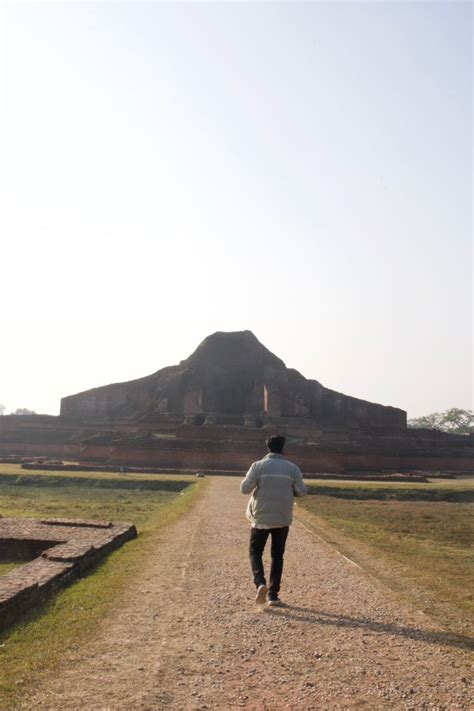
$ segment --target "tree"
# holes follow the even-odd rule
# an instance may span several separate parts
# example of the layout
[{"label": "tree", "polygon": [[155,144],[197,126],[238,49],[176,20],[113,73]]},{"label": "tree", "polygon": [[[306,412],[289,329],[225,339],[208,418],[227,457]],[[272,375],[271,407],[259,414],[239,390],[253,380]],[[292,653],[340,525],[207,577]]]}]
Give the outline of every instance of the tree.
[{"label": "tree", "polygon": [[424,416],[417,418],[410,419],[407,421],[408,427],[413,428],[418,428],[437,429],[439,424],[440,417],[440,413],[432,413],[432,414]]},{"label": "tree", "polygon": [[436,429],[446,432],[460,434],[474,433],[474,411],[457,408],[451,408],[445,411],[428,415],[417,418],[409,419],[407,425],[411,428],[421,428]]},{"label": "tree", "polygon": [[36,414],[35,411],[27,409],[28,408],[17,408],[14,412],[10,414],[18,416],[32,415]]},{"label": "tree", "polygon": [[444,414],[441,424],[444,431],[460,433],[465,433],[474,432],[474,412],[471,410],[465,410],[457,408],[449,408]]},{"label": "tree", "polygon": [[5,407],[3,404],[0,404],[0,416],[3,416],[6,408]]}]

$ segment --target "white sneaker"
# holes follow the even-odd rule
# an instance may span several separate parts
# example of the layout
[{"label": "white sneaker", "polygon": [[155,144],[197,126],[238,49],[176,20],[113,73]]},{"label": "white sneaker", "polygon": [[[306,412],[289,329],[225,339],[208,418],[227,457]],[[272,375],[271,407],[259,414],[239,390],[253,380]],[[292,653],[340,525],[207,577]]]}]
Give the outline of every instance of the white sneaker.
[{"label": "white sneaker", "polygon": [[267,587],[264,583],[258,587],[256,596],[255,601],[257,605],[264,605],[266,601],[267,591]]},{"label": "white sneaker", "polygon": [[284,604],[279,598],[268,599],[268,605],[271,606],[281,607],[285,605]]}]

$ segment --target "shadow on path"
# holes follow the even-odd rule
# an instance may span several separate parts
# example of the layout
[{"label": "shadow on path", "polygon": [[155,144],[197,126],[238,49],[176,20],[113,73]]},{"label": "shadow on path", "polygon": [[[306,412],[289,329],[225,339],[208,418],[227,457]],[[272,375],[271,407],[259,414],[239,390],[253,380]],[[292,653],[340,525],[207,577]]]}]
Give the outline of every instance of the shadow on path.
[{"label": "shadow on path", "polygon": [[377,633],[394,635],[428,643],[474,650],[474,639],[466,636],[447,632],[426,630],[398,625],[393,623],[385,623],[365,618],[358,618],[325,612],[309,607],[300,607],[289,605],[283,607],[266,608],[267,612],[292,620],[317,625],[328,625],[357,629],[364,629]]}]

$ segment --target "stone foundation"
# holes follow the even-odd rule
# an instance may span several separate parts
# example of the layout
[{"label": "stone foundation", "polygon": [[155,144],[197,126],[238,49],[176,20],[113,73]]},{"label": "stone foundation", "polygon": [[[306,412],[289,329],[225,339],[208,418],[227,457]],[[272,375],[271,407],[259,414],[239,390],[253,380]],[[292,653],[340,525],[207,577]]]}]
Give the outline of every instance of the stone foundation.
[{"label": "stone foundation", "polygon": [[62,519],[49,519],[39,520],[15,518],[0,518],[0,561],[8,561],[29,560],[25,564],[0,577],[0,629],[10,626],[19,620],[23,615],[44,602],[58,590],[78,578],[109,553],[118,548],[125,542],[137,536],[136,527],[130,523],[119,523]]}]

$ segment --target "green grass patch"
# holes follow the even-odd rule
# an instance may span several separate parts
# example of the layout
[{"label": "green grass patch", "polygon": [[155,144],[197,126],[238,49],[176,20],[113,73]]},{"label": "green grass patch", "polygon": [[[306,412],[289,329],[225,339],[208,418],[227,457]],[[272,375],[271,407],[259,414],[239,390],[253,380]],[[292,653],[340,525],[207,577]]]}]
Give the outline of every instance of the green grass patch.
[{"label": "green grass patch", "polygon": [[425,612],[437,613],[437,602],[449,607],[464,619],[474,615],[472,590],[473,586],[474,556],[472,544],[474,540],[474,523],[471,481],[466,487],[444,483],[425,484],[426,489],[408,484],[369,484],[357,482],[352,487],[345,482],[340,486],[311,483],[309,496],[300,503],[312,516],[312,520],[320,535],[375,574],[382,569],[377,563],[384,563],[384,581],[394,589],[410,591],[412,585],[418,588]]},{"label": "green grass patch", "polygon": [[109,556],[90,574],[60,592],[42,609],[33,612],[13,628],[0,635],[0,709],[14,709],[21,706],[22,689],[33,684],[45,673],[51,673],[68,652],[79,649],[97,634],[99,624],[126,591],[128,581],[138,576],[146,566],[147,559],[156,544],[156,533],[181,515],[207,483],[199,481],[182,492],[130,491],[76,487],[46,488],[0,486],[0,510],[4,516],[48,517],[52,516],[90,518],[133,521],[137,526],[140,535]]},{"label": "green grass patch", "polygon": [[59,488],[0,484],[0,511],[3,516],[37,518],[80,518],[118,521],[133,521],[139,530],[147,526],[150,519],[154,518],[158,509],[170,502],[176,497],[177,492],[140,490],[123,491],[119,489],[103,489],[69,486],[63,486]]},{"label": "green grass patch", "polygon": [[391,500],[408,501],[436,501],[463,502],[474,503],[474,477],[468,479],[452,480],[436,480],[423,484],[416,484],[408,482],[395,482],[391,483],[355,481],[350,483],[338,481],[310,482],[310,494],[322,495],[326,496],[352,500],[374,500],[387,501]]},{"label": "green grass patch", "polygon": [[101,488],[158,490],[175,491],[181,491],[196,479],[191,475],[131,473],[121,474],[117,472],[108,472],[96,471],[75,472],[43,470],[24,470],[17,464],[0,464],[0,485],[47,487],[77,486]]}]

